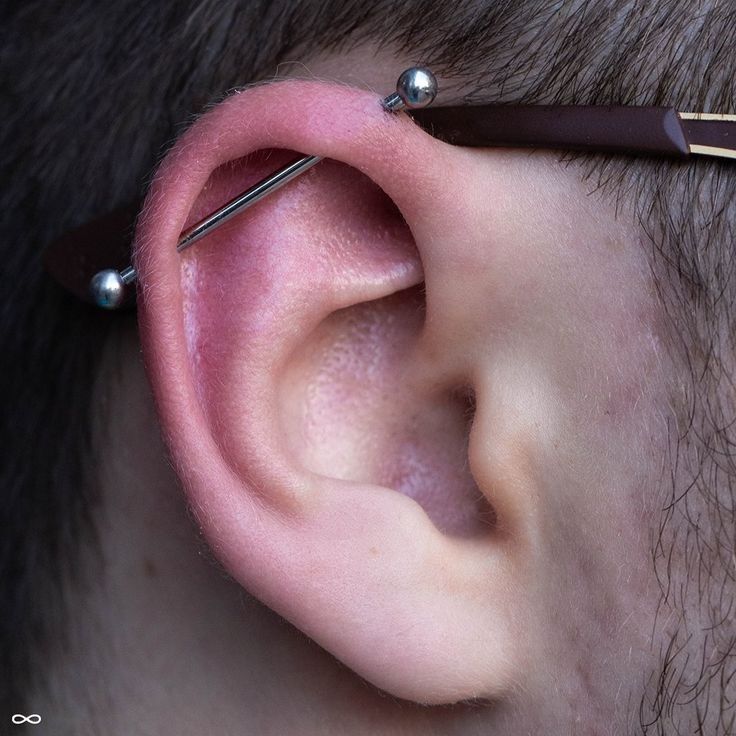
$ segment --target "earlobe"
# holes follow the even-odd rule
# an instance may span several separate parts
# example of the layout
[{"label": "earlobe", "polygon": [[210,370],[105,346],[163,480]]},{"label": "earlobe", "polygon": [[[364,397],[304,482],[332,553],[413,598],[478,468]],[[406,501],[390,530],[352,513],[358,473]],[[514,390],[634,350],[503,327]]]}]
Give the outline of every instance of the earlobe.
[{"label": "earlobe", "polygon": [[[452,327],[453,309],[440,309],[443,291],[438,253],[462,219],[447,192],[447,176],[463,177],[463,156],[419,131],[409,120],[389,118],[371,95],[347,89],[328,89],[341,98],[342,116],[321,108],[328,91],[320,84],[291,83],[290,95],[273,86],[255,89],[230,99],[199,121],[170,154],[156,179],[138,235],[142,340],[163,430],[189,500],[214,551],[237,580],[370,682],[400,697],[431,704],[500,695],[522,679],[530,647],[526,563],[508,519],[497,519],[496,499],[503,486],[478,486],[466,459],[470,423],[466,387],[472,383],[472,346]],[[282,162],[287,150],[319,154],[332,159],[181,258],[173,247],[184,226]],[[427,295],[418,287],[427,276]]]}]

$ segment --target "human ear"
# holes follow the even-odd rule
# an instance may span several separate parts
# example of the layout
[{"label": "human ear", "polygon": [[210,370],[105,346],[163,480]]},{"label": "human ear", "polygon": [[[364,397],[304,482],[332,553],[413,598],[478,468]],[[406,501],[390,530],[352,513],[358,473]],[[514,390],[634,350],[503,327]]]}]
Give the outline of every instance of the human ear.
[{"label": "human ear", "polygon": [[[499,156],[491,162],[434,140],[405,118],[383,112],[374,95],[346,88],[297,81],[258,87],[231,97],[195,123],[166,158],[153,184],[137,235],[143,349],[164,435],[189,502],[214,552],[237,581],[364,678],[394,695],[424,703],[447,703],[469,698],[501,696],[528,679],[545,647],[545,603],[539,593],[550,577],[549,552],[560,541],[549,523],[560,518],[560,492],[571,492],[558,457],[577,460],[585,445],[553,452],[554,438],[582,411],[578,391],[596,392],[609,356],[596,353],[600,333],[548,330],[592,307],[611,323],[627,319],[630,305],[607,306],[590,269],[547,241],[535,252],[537,202],[504,192],[529,193],[529,167]],[[187,226],[287,160],[297,152],[321,155],[329,160],[180,257],[175,248],[178,235]],[[638,393],[630,370],[614,379],[625,411]],[[644,355],[645,347],[631,342],[626,354]],[[584,279],[578,294],[563,293],[578,278]],[[625,281],[631,274],[620,266],[614,276]]]}]

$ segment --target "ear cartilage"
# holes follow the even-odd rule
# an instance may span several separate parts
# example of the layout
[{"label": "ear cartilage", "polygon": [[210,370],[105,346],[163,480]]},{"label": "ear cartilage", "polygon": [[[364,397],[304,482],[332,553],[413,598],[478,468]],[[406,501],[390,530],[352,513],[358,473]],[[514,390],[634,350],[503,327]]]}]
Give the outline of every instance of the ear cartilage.
[{"label": "ear cartilage", "polygon": [[[296,160],[265,178],[184,232],[177,243],[177,251],[181,252],[266,196],[274,192],[318,163],[323,157],[310,155]],[[381,103],[385,109],[391,112],[398,112],[404,109],[417,109],[426,107],[432,103],[437,93],[437,82],[431,71],[421,67],[412,67],[401,74],[397,82],[396,92],[383,99]],[[91,298],[97,306],[108,309],[115,309],[122,305],[125,299],[125,288],[137,279],[136,269],[131,265],[121,271],[106,269],[94,274],[89,286]]]}]

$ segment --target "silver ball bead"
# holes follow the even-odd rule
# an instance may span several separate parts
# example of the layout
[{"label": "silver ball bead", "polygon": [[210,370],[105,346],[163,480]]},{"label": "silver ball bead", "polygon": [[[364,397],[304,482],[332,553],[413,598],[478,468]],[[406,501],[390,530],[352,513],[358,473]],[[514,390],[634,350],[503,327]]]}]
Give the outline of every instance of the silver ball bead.
[{"label": "silver ball bead", "polygon": [[435,98],[438,90],[437,80],[430,70],[422,67],[413,67],[403,72],[397,82],[396,92],[408,109],[415,109],[422,108],[431,104]]},{"label": "silver ball bead", "polygon": [[90,283],[90,294],[95,304],[100,307],[107,309],[116,309],[122,304],[125,294],[125,284],[119,272],[113,269],[106,269],[95,274]]}]

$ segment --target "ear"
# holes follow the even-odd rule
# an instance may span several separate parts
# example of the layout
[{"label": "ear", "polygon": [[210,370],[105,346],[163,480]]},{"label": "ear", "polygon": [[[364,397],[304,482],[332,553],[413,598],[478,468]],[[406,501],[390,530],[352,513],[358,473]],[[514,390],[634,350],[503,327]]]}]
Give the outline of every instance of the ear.
[{"label": "ear", "polygon": [[[395,695],[425,703],[445,703],[478,696],[498,696],[528,679],[541,650],[545,614],[538,595],[550,567],[546,540],[549,467],[557,468],[548,439],[571,417],[558,409],[561,401],[577,401],[562,363],[573,353],[607,365],[578,334],[549,337],[543,326],[579,313],[576,294],[559,295],[589,268],[554,243],[543,242],[528,185],[542,174],[517,161],[449,147],[427,136],[404,116],[385,114],[372,94],[317,83],[283,82],[236,94],[206,115],[185,134],[160,168],[137,237],[143,347],[163,431],[189,501],[216,555],[240,583],[371,683]],[[174,249],[181,230],[297,153],[319,154],[328,160],[181,256]],[[582,291],[598,306],[599,295],[586,286]],[[555,487],[568,481],[553,474]]]}]

